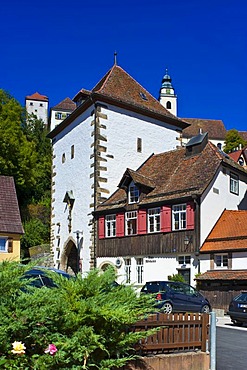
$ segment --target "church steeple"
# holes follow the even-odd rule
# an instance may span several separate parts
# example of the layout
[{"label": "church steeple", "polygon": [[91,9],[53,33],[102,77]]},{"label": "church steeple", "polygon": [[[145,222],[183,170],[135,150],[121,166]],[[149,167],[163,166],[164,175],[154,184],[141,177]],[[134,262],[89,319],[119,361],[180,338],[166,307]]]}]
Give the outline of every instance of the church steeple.
[{"label": "church steeple", "polygon": [[166,72],[162,80],[162,84],[160,89],[159,98],[160,103],[168,110],[177,117],[177,96],[175,95],[175,91],[173,87],[171,82],[172,80],[169,74],[168,75],[168,70],[166,67]]}]

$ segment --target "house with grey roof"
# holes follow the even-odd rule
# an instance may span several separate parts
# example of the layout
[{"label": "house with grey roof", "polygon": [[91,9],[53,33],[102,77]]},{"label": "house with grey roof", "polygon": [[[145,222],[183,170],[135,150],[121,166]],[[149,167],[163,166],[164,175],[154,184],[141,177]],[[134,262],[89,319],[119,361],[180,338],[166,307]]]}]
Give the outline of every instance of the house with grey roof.
[{"label": "house with grey roof", "polygon": [[144,160],[153,154],[174,149],[181,144],[179,140],[182,130],[189,125],[174,115],[164,107],[141,85],[123,69],[115,64],[91,90],[82,89],[72,98],[77,107],[59,124],[49,134],[53,147],[52,201],[51,236],[51,248],[54,260],[54,265],[65,270],[80,271],[84,272],[96,265],[96,250],[97,226],[93,214],[99,204],[108,198],[116,189],[119,179],[126,168],[130,166],[135,170],[142,164]]},{"label": "house with grey roof", "polygon": [[117,190],[104,202],[98,206],[94,216],[98,222],[97,253],[97,266],[104,270],[108,264],[117,267],[119,281],[140,286],[150,280],[167,280],[171,276],[178,273],[182,275],[188,283],[195,284],[194,278],[197,274],[209,270],[210,258],[206,256],[202,264],[201,248],[208,235],[225,209],[234,210],[247,210],[247,173],[242,167],[209,141],[207,132],[192,138],[185,146],[174,150],[152,155],[135,170],[127,168],[120,179]]},{"label": "house with grey roof", "polygon": [[1,214],[0,221],[0,261],[9,260],[20,260],[20,238],[24,233],[21,220],[19,207],[16,192],[15,185],[13,177],[7,176],[0,176],[0,210]]}]

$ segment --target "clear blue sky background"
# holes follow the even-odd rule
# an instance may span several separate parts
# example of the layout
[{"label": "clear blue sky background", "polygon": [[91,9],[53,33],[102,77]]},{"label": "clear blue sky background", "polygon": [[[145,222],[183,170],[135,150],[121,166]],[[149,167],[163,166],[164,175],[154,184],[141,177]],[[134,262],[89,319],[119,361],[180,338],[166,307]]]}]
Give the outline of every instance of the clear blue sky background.
[{"label": "clear blue sky background", "polygon": [[0,13],[1,17],[0,28],[1,40],[0,73],[0,87],[8,92],[24,105],[25,97],[37,91],[49,97],[50,107],[56,105],[67,96],[71,98],[82,88],[91,89],[112,66],[114,61],[114,50],[118,52],[118,64],[123,68],[154,96],[158,97],[161,81],[167,66],[178,98],[178,117],[222,119],[227,129],[236,128],[241,131],[247,131],[247,0],[241,0],[137,0],[71,1],[45,0],[37,2],[26,0],[14,0],[1,2]]}]

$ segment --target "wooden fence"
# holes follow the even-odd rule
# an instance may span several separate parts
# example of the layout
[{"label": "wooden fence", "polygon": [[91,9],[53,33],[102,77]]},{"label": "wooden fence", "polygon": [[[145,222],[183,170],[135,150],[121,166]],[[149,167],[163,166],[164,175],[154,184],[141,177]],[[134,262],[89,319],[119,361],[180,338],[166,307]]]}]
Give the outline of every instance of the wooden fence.
[{"label": "wooden fence", "polygon": [[200,350],[205,352],[207,348],[207,344],[209,329],[209,314],[193,313],[180,314],[182,313],[166,314],[159,313],[149,316],[147,319],[137,322],[133,328],[133,332],[140,331],[145,331],[160,327],[158,331],[142,340],[136,345],[135,349],[142,355],[150,353],[163,353]]}]

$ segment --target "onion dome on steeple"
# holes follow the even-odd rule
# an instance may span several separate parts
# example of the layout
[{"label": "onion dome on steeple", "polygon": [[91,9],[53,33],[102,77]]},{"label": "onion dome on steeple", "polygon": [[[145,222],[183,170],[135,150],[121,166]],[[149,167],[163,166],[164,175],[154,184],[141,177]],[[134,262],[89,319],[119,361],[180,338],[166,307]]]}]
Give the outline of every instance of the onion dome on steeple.
[{"label": "onion dome on steeple", "polygon": [[177,117],[177,97],[174,89],[171,82],[172,80],[169,74],[168,75],[168,70],[166,67],[166,72],[162,80],[162,84],[160,89],[159,98],[160,103],[168,110]]},{"label": "onion dome on steeple", "polygon": [[172,80],[169,74],[168,75],[168,70],[166,67],[166,74],[164,76],[162,80],[162,84],[161,88],[173,88],[171,82]]}]

